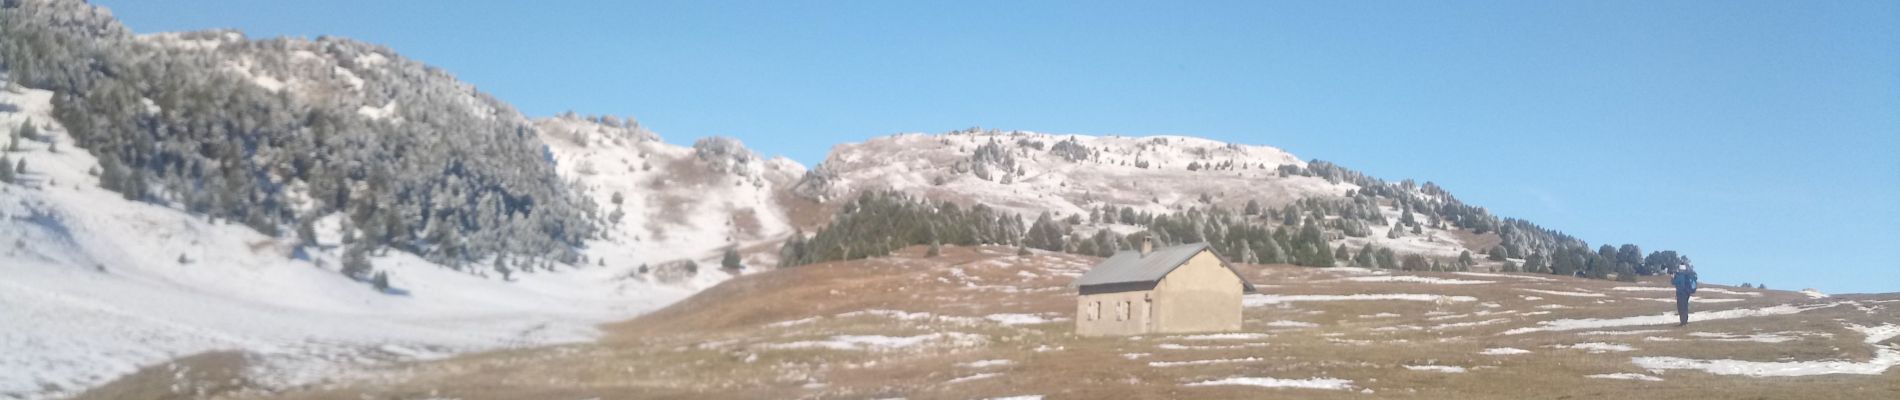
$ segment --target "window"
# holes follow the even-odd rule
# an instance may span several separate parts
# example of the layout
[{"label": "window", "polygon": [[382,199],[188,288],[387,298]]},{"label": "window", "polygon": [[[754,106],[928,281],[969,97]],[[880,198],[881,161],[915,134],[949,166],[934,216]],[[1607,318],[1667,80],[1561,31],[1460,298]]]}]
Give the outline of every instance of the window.
[{"label": "window", "polygon": [[1116,313],[1117,321],[1124,321],[1129,319],[1130,305],[1130,301],[1124,301],[1117,303]]},{"label": "window", "polygon": [[1101,302],[1099,300],[1088,305],[1085,313],[1087,319],[1092,321],[1100,319]]}]

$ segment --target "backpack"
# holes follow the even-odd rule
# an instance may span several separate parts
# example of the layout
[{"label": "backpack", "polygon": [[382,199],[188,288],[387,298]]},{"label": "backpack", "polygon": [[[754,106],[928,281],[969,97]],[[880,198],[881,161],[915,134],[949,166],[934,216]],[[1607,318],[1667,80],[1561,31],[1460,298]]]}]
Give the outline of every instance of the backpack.
[{"label": "backpack", "polygon": [[1677,279],[1681,281],[1677,286],[1678,290],[1685,290],[1690,294],[1694,294],[1698,288],[1698,283],[1697,274],[1692,271],[1685,271],[1677,274]]}]

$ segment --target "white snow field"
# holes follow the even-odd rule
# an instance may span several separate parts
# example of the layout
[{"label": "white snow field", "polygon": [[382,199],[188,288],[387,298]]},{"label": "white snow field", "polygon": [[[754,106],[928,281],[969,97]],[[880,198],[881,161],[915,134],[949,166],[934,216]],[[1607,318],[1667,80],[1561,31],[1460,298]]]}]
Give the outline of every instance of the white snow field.
[{"label": "white snow field", "polygon": [[204,351],[239,350],[254,353],[255,380],[266,385],[291,385],[356,364],[440,357],[459,352],[591,340],[599,335],[594,325],[628,318],[679,300],[726,277],[710,270],[677,285],[625,279],[636,263],[519,275],[511,282],[454,271],[398,251],[374,257],[375,266],[408,295],[384,294],[335,272],[339,256],[335,234],[321,240],[327,249],[308,249],[308,259],[293,259],[294,245],[236,224],[213,222],[167,206],[128,201],[103,189],[88,171],[97,165],[49,116],[51,92],[11,88],[0,91],[0,130],[10,131],[30,117],[48,140],[26,142],[8,157],[26,160],[29,169],[19,184],[0,186],[0,268],[0,364],[0,397],[53,398],[69,396],[147,365]]}]

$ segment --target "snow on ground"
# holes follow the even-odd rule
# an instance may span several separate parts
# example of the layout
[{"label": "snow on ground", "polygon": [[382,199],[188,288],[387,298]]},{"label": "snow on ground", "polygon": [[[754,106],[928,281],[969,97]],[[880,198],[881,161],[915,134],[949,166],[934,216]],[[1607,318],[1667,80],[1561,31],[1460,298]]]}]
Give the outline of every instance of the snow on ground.
[{"label": "snow on ground", "polygon": [[1711,287],[1709,288],[1701,288],[1697,289],[1697,293],[1715,293],[1746,296],[1753,296],[1758,297],[1763,295],[1759,292],[1741,292]]},{"label": "snow on ground", "polygon": [[1452,285],[1463,285],[1496,283],[1492,281],[1450,279],[1404,275],[1389,275],[1387,276],[1376,276],[1354,277],[1344,278],[1341,280],[1357,282],[1395,282]]},{"label": "snow on ground", "polygon": [[[735,141],[715,141],[704,150],[665,143],[658,135],[635,124],[611,125],[575,117],[556,117],[533,120],[535,131],[555,162],[557,173],[587,196],[604,215],[623,210],[619,220],[604,227],[606,239],[588,242],[587,255],[624,265],[656,264],[676,260],[696,260],[702,265],[716,265],[725,247],[745,248],[778,241],[793,232],[787,211],[774,197],[806,171],[804,167],[784,158],[764,159]],[[776,252],[746,253],[745,265],[770,265],[777,262]]]},{"label": "snow on ground", "polygon": [[1664,380],[1653,376],[1635,373],[1613,373],[1611,374],[1602,374],[1586,375],[1587,378],[1600,379],[1632,380],[1660,382]]},{"label": "snow on ground", "polygon": [[516,275],[512,282],[453,271],[398,251],[372,259],[406,295],[385,294],[336,273],[340,252],[332,240],[298,260],[294,241],[268,237],[241,225],[209,220],[161,205],[128,201],[101,188],[89,172],[98,162],[72,145],[72,138],[50,116],[50,91],[0,89],[0,127],[6,131],[30,117],[61,150],[55,154],[44,142],[30,141],[9,157],[28,160],[27,184],[0,185],[0,243],[16,244],[0,260],[0,321],[33,321],[0,325],[0,371],[23,371],[0,374],[0,397],[65,397],[152,364],[204,351],[239,350],[260,354],[255,382],[268,386],[298,385],[321,370],[361,370],[347,365],[440,357],[460,352],[593,340],[599,333],[595,325],[629,318],[676,301],[718,281],[719,272],[702,273],[703,279],[668,285],[623,279],[638,264]]},{"label": "snow on ground", "polygon": [[1487,320],[1436,325],[1429,328],[1433,330],[1440,330],[1462,328],[1489,325],[1503,323],[1511,321],[1509,318],[1499,318]]},{"label": "snow on ground", "polygon": [[1308,322],[1284,320],[1277,320],[1266,323],[1266,325],[1270,327],[1291,328],[1307,328],[1318,327],[1318,324]]},{"label": "snow on ground", "polygon": [[1748,361],[1727,359],[1706,360],[1671,357],[1634,357],[1631,361],[1639,367],[1651,370],[1685,369],[1698,370],[1717,375],[1738,375],[1754,377],[1775,377],[1844,374],[1879,375],[1895,365],[1900,365],[1900,351],[1888,346],[1877,346],[1875,357],[1869,361],[1859,362],[1836,360],[1813,361],[1773,362]]},{"label": "snow on ground", "polygon": [[984,318],[1007,326],[1024,325],[1048,323],[1052,321],[1043,317],[1032,314],[1019,314],[1003,313],[1001,314],[993,314],[985,316]]},{"label": "snow on ground", "polygon": [[[1514,329],[1502,333],[1508,335],[1537,332],[1611,328],[1615,327],[1677,324],[1680,318],[1674,313],[1607,319],[1565,319],[1540,322],[1539,326]],[[1691,314],[1690,321],[1703,321],[1794,314],[1814,309],[1834,306],[1835,304],[1803,307],[1792,305],[1781,305],[1752,309],[1734,309],[1715,311],[1695,312]]]},{"label": "snow on ground", "polygon": [[1568,291],[1562,291],[1535,289],[1517,289],[1522,291],[1550,295],[1574,297],[1607,297],[1606,295],[1599,293]]},{"label": "snow on ground", "polygon": [[1041,400],[1045,397],[1041,395],[1018,395],[1016,396],[999,397],[984,399],[987,400]]},{"label": "snow on ground", "polygon": [[1826,298],[1831,296],[1814,289],[1802,289],[1800,293],[1814,299]]},{"label": "snow on ground", "polygon": [[[1741,335],[1737,334],[1706,332],[1690,332],[1685,335],[1701,340],[1725,342],[1743,342],[1780,343],[1798,340],[1801,333],[1795,332],[1762,333]],[[1644,341],[1674,341],[1674,339],[1653,337],[1646,337]]]},{"label": "snow on ground", "polygon": [[1890,324],[1886,324],[1872,327],[1853,324],[1848,324],[1847,327],[1863,334],[1865,343],[1872,344],[1877,344],[1894,338],[1900,335],[1900,325]]},{"label": "snow on ground", "polygon": [[1641,335],[1666,332],[1670,332],[1667,330],[1632,330],[1628,331],[1591,331],[1581,332],[1576,335],[1582,336],[1624,336]]},{"label": "snow on ground", "polygon": [[1531,351],[1515,348],[1504,347],[1502,348],[1488,348],[1480,352],[1481,355],[1518,355],[1531,353]]},{"label": "snow on ground", "polygon": [[1254,386],[1272,388],[1291,388],[1333,390],[1352,390],[1353,381],[1344,379],[1332,378],[1285,379],[1266,377],[1232,377],[1221,379],[1204,381],[1186,384],[1186,386],[1206,386],[1235,385]]},{"label": "snow on ground", "polygon": [[1152,367],[1166,367],[1189,366],[1240,363],[1265,361],[1264,359],[1256,357],[1248,357],[1246,358],[1220,359],[1200,360],[1178,361],[1156,361],[1148,363]]},{"label": "snow on ground", "polygon": [[965,376],[952,379],[945,383],[952,384],[991,378],[1001,376],[1001,373],[979,373],[973,375]]},{"label": "snow on ground", "polygon": [[1156,344],[1155,348],[1167,350],[1224,350],[1239,349],[1257,347],[1266,347],[1268,343],[1244,343],[1228,345],[1186,345],[1171,343]]},{"label": "snow on ground", "polygon": [[771,343],[760,345],[759,348],[780,350],[791,349],[824,349],[848,351],[886,351],[910,348],[925,345],[945,345],[957,347],[965,347],[985,342],[987,338],[982,335],[958,332],[941,332],[913,336],[899,337],[880,335],[835,335],[826,340],[813,340],[784,343]]},{"label": "snow on ground", "polygon": [[790,320],[771,323],[764,325],[769,328],[782,328],[806,324],[820,320],[823,317],[811,317],[795,320]]},{"label": "snow on ground", "polygon": [[1339,301],[1410,301],[1433,302],[1473,302],[1478,300],[1474,297],[1421,294],[1365,294],[1343,295],[1282,295],[1250,294],[1243,297],[1243,305],[1251,307],[1296,302]]},{"label": "snow on ground", "polygon": [[1562,348],[1584,350],[1593,353],[1616,352],[1625,352],[1638,350],[1636,348],[1627,345],[1597,342],[1588,342],[1566,345],[1559,345],[1547,346],[1554,348]]},{"label": "snow on ground", "polygon": [[1264,339],[1271,336],[1261,333],[1220,333],[1218,334],[1204,334],[1180,336],[1176,338],[1183,340],[1251,340]]},{"label": "snow on ground", "polygon": [[958,364],[958,366],[968,368],[985,368],[1010,365],[1014,363],[1012,360],[1002,359],[990,359]]},{"label": "snow on ground", "polygon": [[1432,365],[1405,365],[1404,368],[1415,371],[1420,371],[1446,373],[1464,373],[1468,371],[1466,368],[1458,366]]}]

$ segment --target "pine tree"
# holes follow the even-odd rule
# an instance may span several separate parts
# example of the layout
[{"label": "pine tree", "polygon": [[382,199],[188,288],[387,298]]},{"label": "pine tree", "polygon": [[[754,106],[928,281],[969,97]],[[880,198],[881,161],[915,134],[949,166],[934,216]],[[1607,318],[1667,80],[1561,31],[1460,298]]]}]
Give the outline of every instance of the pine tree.
[{"label": "pine tree", "polygon": [[17,152],[21,151],[20,145],[23,140],[22,133],[31,125],[24,125],[17,129],[10,136],[8,145],[6,149],[7,152]]},{"label": "pine tree", "polygon": [[1520,272],[1520,266],[1514,261],[1506,261],[1502,267],[1501,272],[1513,273]]},{"label": "pine tree", "polygon": [[379,271],[374,274],[372,281],[372,285],[378,290],[387,292],[391,287],[389,282],[387,272]]},{"label": "pine tree", "polygon": [[1261,211],[1261,205],[1257,200],[1251,199],[1246,204],[1244,210],[1244,215],[1253,216],[1259,215]]},{"label": "pine tree", "polygon": [[1408,271],[1424,271],[1430,268],[1428,261],[1422,256],[1417,254],[1406,254],[1401,262],[1400,269]]},{"label": "pine tree", "polygon": [[313,223],[311,218],[306,217],[298,223],[297,232],[300,245],[305,246],[312,246],[317,244],[317,238]]},{"label": "pine tree", "polygon": [[1029,256],[1032,254],[1026,245],[1019,245],[1017,249],[1016,256]]},{"label": "pine tree", "polygon": [[1475,261],[1469,250],[1464,250],[1459,256],[1456,267],[1461,270],[1468,270],[1470,266],[1474,265]]},{"label": "pine tree", "polygon": [[10,184],[16,182],[15,175],[13,169],[4,167],[5,165],[10,164],[10,160],[8,156],[4,155],[0,155],[0,183],[5,183]]},{"label": "pine tree", "polygon": [[353,279],[361,279],[366,278],[368,273],[373,269],[371,262],[368,258],[368,245],[360,241],[355,241],[345,246],[343,262],[341,273]]},{"label": "pine tree", "polygon": [[724,251],[721,262],[721,268],[730,271],[739,271],[744,267],[740,256],[736,249],[736,246],[729,246]]},{"label": "pine tree", "polygon": [[930,244],[929,248],[925,254],[926,257],[938,257],[941,253],[940,242],[933,240]]},{"label": "pine tree", "polygon": [[1351,260],[1351,254],[1344,243],[1341,243],[1336,249],[1333,254],[1333,258],[1336,261]]},{"label": "pine tree", "polygon": [[1508,253],[1505,247],[1500,245],[1501,246],[1494,246],[1490,251],[1488,259],[1492,261],[1505,261]]}]

